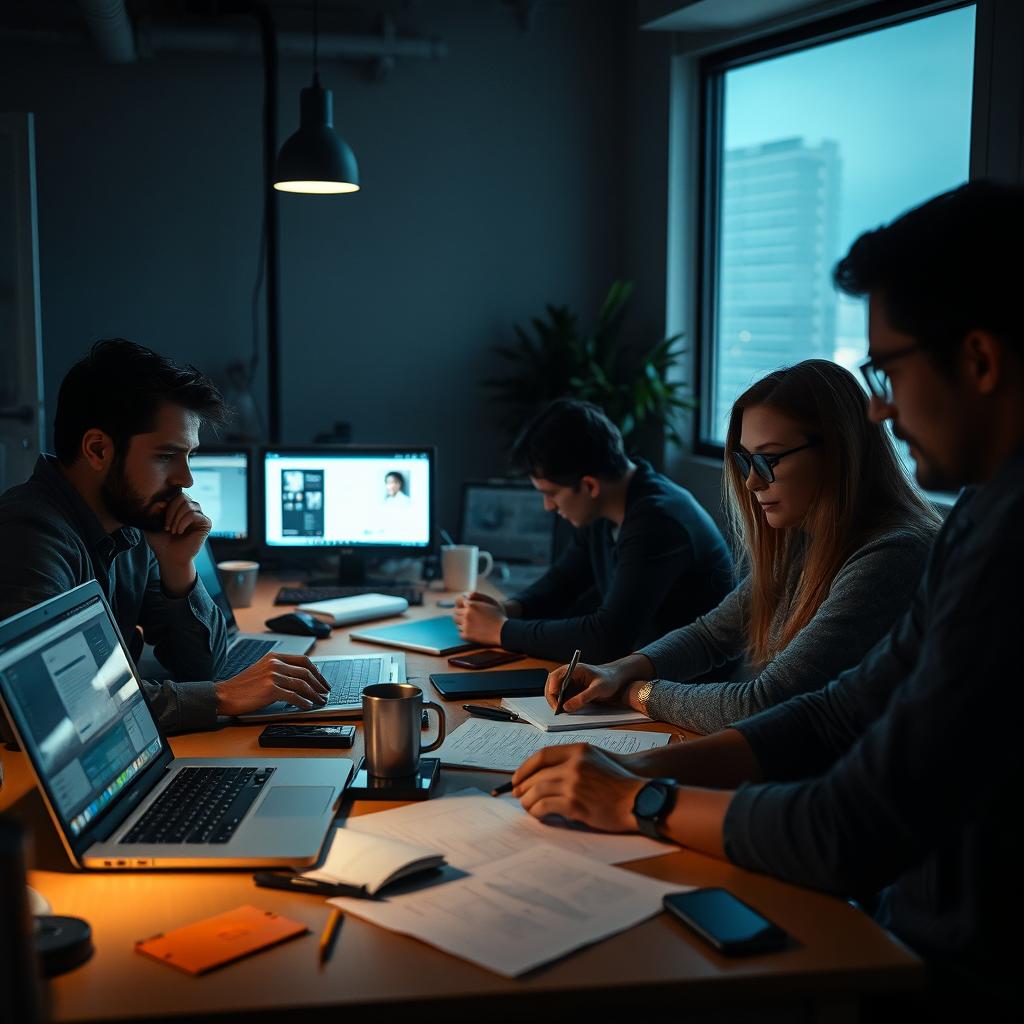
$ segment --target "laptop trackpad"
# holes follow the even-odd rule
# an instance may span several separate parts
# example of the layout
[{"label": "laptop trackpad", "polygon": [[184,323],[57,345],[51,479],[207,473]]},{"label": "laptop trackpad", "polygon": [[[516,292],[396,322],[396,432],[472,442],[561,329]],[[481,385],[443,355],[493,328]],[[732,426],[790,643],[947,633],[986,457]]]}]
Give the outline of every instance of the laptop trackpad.
[{"label": "laptop trackpad", "polygon": [[256,817],[300,817],[309,818],[316,817],[324,812],[335,791],[334,787],[273,786],[255,814]]}]

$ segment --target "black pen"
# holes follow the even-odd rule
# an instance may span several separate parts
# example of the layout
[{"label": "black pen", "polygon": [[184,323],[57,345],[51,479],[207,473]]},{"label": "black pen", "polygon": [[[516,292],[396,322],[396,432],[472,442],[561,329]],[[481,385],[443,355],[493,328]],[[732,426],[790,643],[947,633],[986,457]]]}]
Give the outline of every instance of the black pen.
[{"label": "black pen", "polygon": [[554,715],[559,715],[563,713],[566,693],[570,681],[581,657],[581,652],[578,648],[574,653],[561,682],[555,709],[554,710]]},{"label": "black pen", "polygon": [[491,794],[492,797],[497,797],[505,794],[511,792],[514,787],[512,781],[508,781],[492,789]]},{"label": "black pen", "polygon": [[503,708],[496,707],[467,704],[462,708],[473,716],[501,721],[505,721],[516,722],[520,721],[520,717],[516,714]]}]

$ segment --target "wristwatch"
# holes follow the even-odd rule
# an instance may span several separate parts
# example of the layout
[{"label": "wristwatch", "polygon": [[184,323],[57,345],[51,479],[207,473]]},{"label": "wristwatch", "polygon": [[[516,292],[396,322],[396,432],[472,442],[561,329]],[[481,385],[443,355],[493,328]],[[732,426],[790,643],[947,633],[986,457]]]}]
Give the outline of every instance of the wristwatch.
[{"label": "wristwatch", "polygon": [[659,680],[654,679],[646,682],[636,693],[636,703],[640,705],[640,710],[644,715],[648,715],[647,704],[654,687]]},{"label": "wristwatch", "polygon": [[676,780],[662,778],[649,781],[640,789],[634,801],[633,810],[639,832],[652,839],[664,838],[661,832],[661,826],[675,805],[677,790]]}]

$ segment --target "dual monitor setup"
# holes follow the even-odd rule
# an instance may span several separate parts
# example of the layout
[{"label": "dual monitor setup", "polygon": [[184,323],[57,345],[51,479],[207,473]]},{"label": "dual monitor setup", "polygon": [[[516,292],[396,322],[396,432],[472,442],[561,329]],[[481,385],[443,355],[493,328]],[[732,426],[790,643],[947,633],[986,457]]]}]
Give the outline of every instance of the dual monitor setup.
[{"label": "dual monitor setup", "polygon": [[[435,512],[438,484],[435,450],[428,446],[311,446],[205,447],[189,460],[193,483],[188,492],[214,523],[211,538],[225,547],[263,548],[268,554],[295,555],[311,549],[335,548],[341,556],[339,582],[363,582],[366,558],[427,556],[435,545]],[[540,495],[525,481],[496,479],[463,483],[459,541],[489,550],[497,560],[524,565],[547,565],[552,555],[554,516],[544,512]]]}]

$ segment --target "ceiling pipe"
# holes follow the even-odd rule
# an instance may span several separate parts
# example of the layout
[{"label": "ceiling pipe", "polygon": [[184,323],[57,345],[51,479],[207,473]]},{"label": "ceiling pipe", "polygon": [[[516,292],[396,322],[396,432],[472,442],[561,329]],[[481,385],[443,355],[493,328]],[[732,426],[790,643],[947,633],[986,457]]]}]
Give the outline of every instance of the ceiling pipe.
[{"label": "ceiling pipe", "polygon": [[79,0],[79,6],[84,16],[90,33],[103,59],[109,63],[121,64],[134,62],[138,56],[135,43],[135,36],[123,0]]}]

